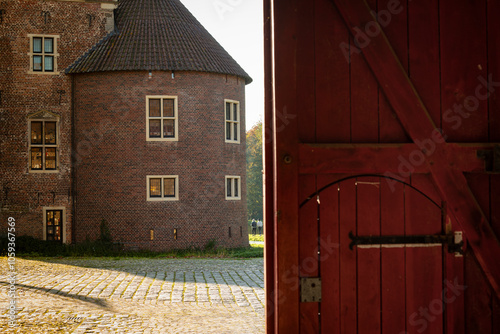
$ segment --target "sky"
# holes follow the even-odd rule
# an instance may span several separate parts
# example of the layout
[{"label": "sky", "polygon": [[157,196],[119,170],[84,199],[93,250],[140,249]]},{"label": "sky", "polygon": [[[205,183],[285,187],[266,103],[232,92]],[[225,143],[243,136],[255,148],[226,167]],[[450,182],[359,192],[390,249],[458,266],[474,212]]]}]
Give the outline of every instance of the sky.
[{"label": "sky", "polygon": [[246,129],[248,130],[263,117],[264,109],[264,75],[263,44],[263,6],[262,1],[252,0],[180,0],[196,18],[253,79],[252,83],[246,86]]}]

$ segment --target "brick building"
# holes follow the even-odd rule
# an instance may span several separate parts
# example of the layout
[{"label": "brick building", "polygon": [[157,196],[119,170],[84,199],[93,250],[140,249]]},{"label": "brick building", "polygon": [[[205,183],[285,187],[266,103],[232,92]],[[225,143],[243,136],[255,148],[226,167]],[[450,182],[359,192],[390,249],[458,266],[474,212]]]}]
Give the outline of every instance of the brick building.
[{"label": "brick building", "polygon": [[16,218],[17,234],[70,243],[98,238],[101,220],[106,220],[114,240],[122,242],[126,247],[156,250],[204,245],[213,239],[221,246],[233,247],[247,245],[245,177],[245,85],[251,82],[251,78],[212,37],[178,0],[60,1],[15,0],[0,2],[0,107],[1,227],[5,231],[7,216]]}]

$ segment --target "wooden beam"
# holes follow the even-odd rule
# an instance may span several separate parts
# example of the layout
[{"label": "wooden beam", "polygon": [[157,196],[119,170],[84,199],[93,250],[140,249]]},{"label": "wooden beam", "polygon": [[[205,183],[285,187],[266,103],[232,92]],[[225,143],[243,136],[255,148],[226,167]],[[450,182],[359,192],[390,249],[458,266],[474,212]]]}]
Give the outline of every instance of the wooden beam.
[{"label": "wooden beam", "polygon": [[274,201],[273,192],[273,139],[273,133],[272,129],[273,123],[273,79],[272,56],[272,49],[271,0],[264,0],[264,38],[265,42],[264,53],[265,61],[264,65],[265,85],[265,110],[263,128],[263,137],[264,181],[264,198],[263,202],[264,206],[264,234],[265,238],[264,253],[264,278],[266,302],[265,304],[266,326],[266,334],[275,334],[275,319],[276,311],[275,306],[278,302],[275,292],[275,275],[274,271],[275,265],[274,256],[276,252],[274,239],[274,218],[273,205]]},{"label": "wooden beam", "polygon": [[[382,30],[372,15],[365,1],[361,0],[331,0],[335,4],[354,37],[365,29],[368,22],[374,27],[378,26],[378,34],[371,33],[369,38],[363,44],[361,50],[371,69],[404,128],[415,143],[421,143],[429,140],[436,128],[416,90]],[[441,143],[436,145],[435,153],[426,157],[426,162],[443,199],[447,201],[450,210],[465,233],[468,241],[482,269],[500,299],[500,266],[498,266],[498,257],[500,253],[500,244],[484,214],[478,205],[468,186],[467,181],[462,172],[455,169],[450,169],[446,159],[449,149],[447,143]]]},{"label": "wooden beam", "polygon": [[[299,173],[303,174],[330,173],[383,174],[389,173],[404,178],[409,173],[430,173],[429,166],[426,162],[420,148],[415,144],[299,144]],[[482,150],[493,150],[494,144],[447,144],[446,161],[449,168],[453,168],[463,172],[485,172],[485,160],[477,157],[477,151]]]},{"label": "wooden beam", "polygon": [[274,36],[280,37],[273,40],[273,85],[274,91],[272,111],[273,115],[273,158],[274,224],[274,241],[275,245],[274,256],[275,306],[275,333],[283,333],[298,334],[300,329],[299,310],[299,277],[295,272],[299,268],[298,201],[298,118],[290,118],[283,123],[283,115],[298,115],[299,112],[295,103],[297,94],[297,76],[295,63],[298,52],[296,48],[296,35],[299,29],[298,0],[293,0],[272,1],[272,25],[274,29]]}]

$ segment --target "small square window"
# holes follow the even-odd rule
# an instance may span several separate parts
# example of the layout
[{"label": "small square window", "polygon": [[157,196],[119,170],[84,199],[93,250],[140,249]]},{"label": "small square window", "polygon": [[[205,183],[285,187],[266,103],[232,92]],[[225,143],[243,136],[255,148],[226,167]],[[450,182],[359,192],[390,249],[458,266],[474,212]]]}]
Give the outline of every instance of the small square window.
[{"label": "small square window", "polygon": [[160,99],[150,99],[149,102],[149,116],[152,117],[161,117],[161,114]]},{"label": "small square window", "polygon": [[53,72],[54,70],[54,57],[50,56],[45,56],[44,61],[45,59],[45,63],[44,65],[45,71],[49,72]]},{"label": "small square window", "polygon": [[33,53],[42,53],[42,44],[43,38],[35,37],[33,39]]},{"label": "small square window", "polygon": [[53,48],[54,40],[53,38],[45,38],[44,41],[44,52],[50,54],[52,54],[54,52]]},{"label": "small square window", "polygon": [[159,178],[151,178],[150,181],[150,197],[158,198],[162,197],[161,192],[162,185],[161,184],[161,179]]},{"label": "small square window", "polygon": [[33,56],[33,70],[36,71],[41,71],[43,70],[42,65],[42,61],[43,57],[41,56]]},{"label": "small square window", "polygon": [[175,189],[175,178],[164,178],[164,197],[175,197],[176,194]]},{"label": "small square window", "polygon": [[178,175],[171,175],[169,176],[147,176],[147,185],[148,189],[147,200],[150,201],[169,201],[178,200],[179,185],[178,184]]},{"label": "small square window", "polygon": [[149,127],[149,137],[152,138],[161,138],[161,120],[152,119],[148,122],[150,122]]},{"label": "small square window", "polygon": [[43,170],[42,161],[42,153],[43,149],[41,148],[32,148],[31,151],[31,163],[30,161],[31,169],[34,170]]},{"label": "small square window", "polygon": [[178,135],[177,97],[167,96],[146,96],[147,105],[147,127],[146,131],[147,141],[177,141]]}]

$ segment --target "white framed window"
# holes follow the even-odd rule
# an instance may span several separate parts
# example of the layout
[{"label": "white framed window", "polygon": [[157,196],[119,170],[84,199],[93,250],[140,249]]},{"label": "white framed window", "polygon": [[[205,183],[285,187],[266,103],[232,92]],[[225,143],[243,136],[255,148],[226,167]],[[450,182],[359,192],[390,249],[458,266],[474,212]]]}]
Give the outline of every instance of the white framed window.
[{"label": "white framed window", "polygon": [[147,141],[178,141],[178,104],[176,96],[146,96],[146,131]]},{"label": "white framed window", "polygon": [[29,130],[29,171],[33,173],[51,173],[58,172],[59,164],[59,118],[54,114],[47,112],[42,112],[34,114],[30,117],[28,126]]},{"label": "white framed window", "polygon": [[241,180],[240,176],[226,176],[225,179],[226,196],[226,200],[241,200]]},{"label": "white framed window", "polygon": [[57,50],[59,35],[33,35],[29,34],[28,36],[30,40],[30,51],[28,54],[30,58],[29,74],[59,74],[57,66],[57,59],[59,55]]},{"label": "white framed window", "polygon": [[240,143],[240,105],[238,101],[230,100],[225,99],[225,142],[230,143]]},{"label": "white framed window", "polygon": [[166,175],[161,176],[147,176],[147,201],[175,201],[179,200],[179,180],[178,175]]},{"label": "white framed window", "polygon": [[54,241],[64,243],[66,243],[66,230],[65,226],[66,208],[64,207],[43,207],[43,240]]}]

